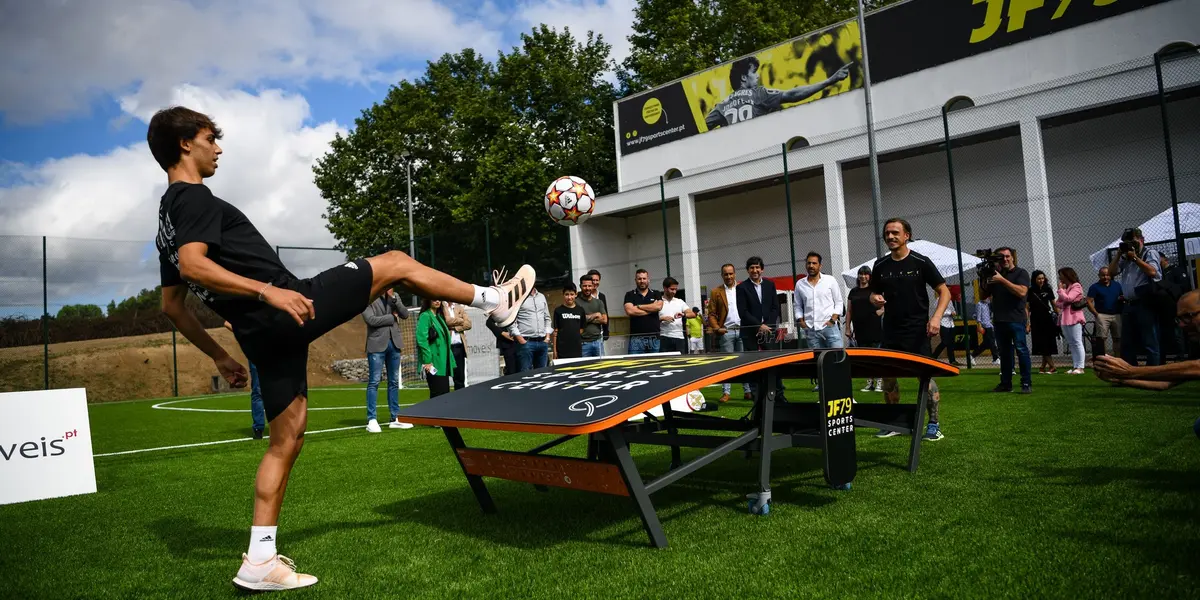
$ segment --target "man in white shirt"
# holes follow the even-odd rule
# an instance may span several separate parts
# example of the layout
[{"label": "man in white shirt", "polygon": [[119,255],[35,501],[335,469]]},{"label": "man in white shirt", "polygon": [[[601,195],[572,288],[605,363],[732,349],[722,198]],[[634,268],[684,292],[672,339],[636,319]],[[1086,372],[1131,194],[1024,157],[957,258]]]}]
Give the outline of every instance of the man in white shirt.
[{"label": "man in white shirt", "polygon": [[672,277],[668,277],[663,280],[662,297],[663,306],[659,313],[660,328],[659,347],[659,352],[678,352],[682,354],[688,354],[688,346],[684,333],[685,319],[694,317],[695,313],[688,306],[686,302],[676,296],[678,289],[679,282]]},{"label": "man in white shirt", "polygon": [[806,258],[807,277],[797,281],[794,290],[794,305],[795,317],[799,330],[803,332],[810,348],[839,348],[844,346],[838,322],[844,308],[841,292],[835,277],[825,277],[821,272],[822,256],[815,252],[809,252]]}]

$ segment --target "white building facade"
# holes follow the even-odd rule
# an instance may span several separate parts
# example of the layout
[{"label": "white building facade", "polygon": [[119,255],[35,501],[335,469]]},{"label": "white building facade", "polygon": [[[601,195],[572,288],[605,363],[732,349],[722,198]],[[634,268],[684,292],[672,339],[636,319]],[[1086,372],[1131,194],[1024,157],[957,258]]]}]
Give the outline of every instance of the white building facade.
[{"label": "white building facade", "polygon": [[[1021,266],[1053,274],[1058,266],[1074,266],[1086,285],[1095,280],[1087,256],[1133,226],[1171,206],[1154,54],[1173,44],[1200,42],[1200,0],[1170,0],[1145,6],[874,83],[872,89],[883,219],[895,216],[910,220],[917,238],[955,246],[942,107],[954,98],[969,98],[974,107],[948,114],[961,247],[966,252],[1005,245],[1015,247]],[[860,87],[743,122],[630,153],[618,152],[619,193],[598,198],[594,216],[570,231],[573,275],[599,268],[607,289],[631,288],[635,269],[646,268],[655,286],[670,271],[691,300],[720,283],[720,265],[732,262],[743,279],[745,258],[757,254],[767,263],[766,276],[791,276],[792,248],[799,273],[809,250],[822,254],[826,274],[836,274],[876,254],[864,91]],[[1200,200],[1200,58],[1189,55],[1162,64],[1179,202]],[[784,153],[784,146],[800,137],[807,141]],[[868,43],[873,45],[872,18],[867,17]],[[882,49],[869,45],[871,64]],[[663,206],[666,214],[666,254],[664,250]]]}]

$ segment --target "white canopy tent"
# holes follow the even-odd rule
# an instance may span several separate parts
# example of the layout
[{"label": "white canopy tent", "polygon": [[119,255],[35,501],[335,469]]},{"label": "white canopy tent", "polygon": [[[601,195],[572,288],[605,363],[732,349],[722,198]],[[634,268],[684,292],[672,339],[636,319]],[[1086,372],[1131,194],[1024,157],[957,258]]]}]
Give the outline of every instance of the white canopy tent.
[{"label": "white canopy tent", "polygon": [[[957,253],[955,249],[947,247],[925,240],[918,240],[909,242],[909,249],[930,258],[941,275],[948,280],[960,274]],[[845,271],[841,274],[847,288],[857,287],[857,272],[863,266],[874,266],[875,258]],[[977,256],[965,253],[961,253],[963,272],[970,274],[981,260]]]},{"label": "white canopy tent", "polygon": [[[1175,240],[1174,213],[1173,209],[1168,208],[1140,225],[1143,236],[1147,243],[1170,241]],[[1180,231],[1183,235],[1200,233],[1200,204],[1194,203],[1180,203],[1178,206],[1180,218]],[[1108,250],[1118,248],[1120,242],[1119,238],[1104,248],[1090,255],[1091,263],[1098,270],[1108,264]],[[1200,256],[1200,238],[1186,239],[1185,250],[1188,257]]]}]

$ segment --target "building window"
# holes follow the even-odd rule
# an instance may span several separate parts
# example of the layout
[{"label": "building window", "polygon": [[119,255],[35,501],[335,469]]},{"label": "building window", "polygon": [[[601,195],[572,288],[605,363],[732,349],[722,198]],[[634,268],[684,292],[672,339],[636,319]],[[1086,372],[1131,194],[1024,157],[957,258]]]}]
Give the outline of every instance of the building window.
[{"label": "building window", "polygon": [[679,169],[673,168],[667,170],[663,177],[668,180],[679,178],[683,176],[682,172]]}]

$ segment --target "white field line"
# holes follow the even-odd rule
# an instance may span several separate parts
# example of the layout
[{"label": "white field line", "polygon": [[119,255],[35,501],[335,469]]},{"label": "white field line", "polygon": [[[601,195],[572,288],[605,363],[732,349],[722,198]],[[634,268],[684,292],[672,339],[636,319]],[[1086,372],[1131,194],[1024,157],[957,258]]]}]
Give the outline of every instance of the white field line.
[{"label": "white field line", "polygon": [[[181,407],[169,406],[177,403],[197,401],[215,397],[215,396],[208,397],[189,398],[167,401],[152,405],[152,409],[196,412],[217,413],[250,413],[251,409],[217,409]],[[365,409],[365,403],[363,405],[336,407],[311,407],[307,409],[310,411],[344,410],[353,409]],[[402,404],[399,406],[410,406],[413,404]]]},{"label": "white field line", "polygon": [[[150,452],[171,450],[240,442],[255,441],[252,437],[216,441],[163,447],[150,448],[99,454],[93,454],[94,458]],[[363,425],[352,426],[320,430],[310,431],[305,432],[305,435],[342,431],[356,429],[366,429]],[[270,436],[264,436],[264,439],[269,439]]]},{"label": "white field line", "polygon": [[[189,400],[211,398],[220,398],[244,395],[250,394],[248,387],[245,391],[217,394],[207,394],[187,397],[171,400]],[[130,399],[132,400],[98,402],[94,403],[89,403],[89,408],[101,407],[111,405],[117,405],[133,403],[142,403],[156,399]],[[323,386],[309,388],[310,391],[365,391],[367,387],[349,387]],[[422,387],[420,388],[400,388],[402,389],[427,389]]]}]

